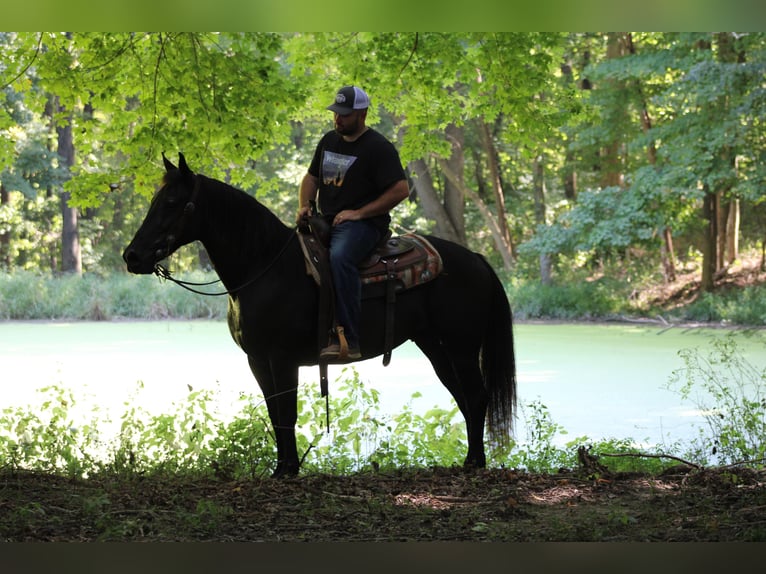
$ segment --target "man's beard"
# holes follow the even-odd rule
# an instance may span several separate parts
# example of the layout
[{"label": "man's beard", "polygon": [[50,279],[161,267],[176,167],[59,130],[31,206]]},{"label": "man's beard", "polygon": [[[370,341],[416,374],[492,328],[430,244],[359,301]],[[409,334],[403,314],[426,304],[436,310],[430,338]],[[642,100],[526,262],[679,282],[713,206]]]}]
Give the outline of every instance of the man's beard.
[{"label": "man's beard", "polygon": [[348,123],[342,126],[336,124],[336,132],[342,135],[354,135],[358,131],[359,127],[359,119],[357,118],[352,123]]}]

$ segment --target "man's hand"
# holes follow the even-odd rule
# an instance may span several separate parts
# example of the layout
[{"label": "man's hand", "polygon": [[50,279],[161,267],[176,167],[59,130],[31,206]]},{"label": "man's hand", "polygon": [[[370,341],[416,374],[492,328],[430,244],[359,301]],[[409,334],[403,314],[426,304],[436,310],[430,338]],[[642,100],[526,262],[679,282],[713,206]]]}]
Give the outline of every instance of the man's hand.
[{"label": "man's hand", "polygon": [[346,221],[354,221],[362,219],[361,213],[357,210],[345,210],[338,213],[335,217],[333,221],[333,226],[338,225]]},{"label": "man's hand", "polygon": [[308,206],[304,206],[299,208],[296,218],[296,223],[300,223],[307,219],[311,214],[311,208]]},{"label": "man's hand", "polygon": [[318,178],[308,173],[306,173],[300,184],[299,195],[299,208],[296,217],[296,222],[299,223],[312,214],[311,202],[316,201],[317,193],[319,182]]}]

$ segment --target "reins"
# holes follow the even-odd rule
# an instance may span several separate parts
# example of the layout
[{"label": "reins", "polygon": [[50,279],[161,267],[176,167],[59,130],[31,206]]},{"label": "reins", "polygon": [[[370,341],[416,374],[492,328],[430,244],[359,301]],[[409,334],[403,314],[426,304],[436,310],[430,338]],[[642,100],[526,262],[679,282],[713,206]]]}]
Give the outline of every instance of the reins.
[{"label": "reins", "polygon": [[286,250],[290,243],[296,235],[296,233],[291,233],[289,238],[271,262],[259,273],[235,289],[229,289],[219,292],[206,292],[193,288],[198,287],[216,284],[221,282],[220,278],[212,281],[199,283],[180,280],[172,277],[170,270],[159,263],[155,264],[154,270],[154,274],[163,280],[168,280],[189,291],[197,294],[209,296],[217,296],[230,295],[236,293],[241,290],[254,283],[267,273],[280,258]]}]

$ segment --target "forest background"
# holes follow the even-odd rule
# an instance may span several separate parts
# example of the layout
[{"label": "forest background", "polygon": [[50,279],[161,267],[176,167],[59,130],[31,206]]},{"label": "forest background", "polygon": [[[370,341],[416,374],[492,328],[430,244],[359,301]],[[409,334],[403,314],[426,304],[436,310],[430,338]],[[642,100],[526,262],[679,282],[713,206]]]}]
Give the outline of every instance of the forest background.
[{"label": "forest background", "polygon": [[[446,234],[464,232],[463,242],[486,255],[503,276],[517,317],[604,317],[616,313],[652,314],[651,293],[691,284],[695,303],[678,312],[689,318],[763,324],[766,316],[759,289],[737,287],[734,308],[749,310],[732,319],[720,287],[747,259],[751,286],[763,278],[763,33],[320,33],[4,33],[0,36],[0,166],[2,170],[0,316],[51,317],[69,291],[126,296],[116,285],[123,279],[148,291],[146,282],[126,276],[119,254],[141,220],[162,171],[160,152],[184,151],[194,170],[231,181],[259,198],[288,222],[292,220],[298,181],[318,136],[331,125],[325,106],[341,83],[358,82],[372,94],[374,126],[396,140],[411,177],[414,201],[397,209],[397,226]],[[626,511],[619,481],[610,490],[594,484],[611,502],[600,515],[579,507],[575,522],[569,502],[538,507],[562,513],[560,519],[528,503],[523,489],[560,493],[561,476],[513,483],[492,515],[471,501],[486,498],[486,483],[471,477],[476,497],[459,477],[445,499],[467,505],[469,517],[445,521],[449,509],[433,510],[458,533],[442,538],[514,539],[508,523],[546,540],[624,539],[763,540],[762,497],[733,500],[732,493],[763,492],[741,487],[740,476],[724,472],[718,481],[700,472],[720,501],[691,489],[665,504],[667,521],[653,520],[643,495],[635,496],[635,510]],[[239,492],[212,482],[179,489],[174,481],[158,489],[107,482],[77,496],[56,481],[47,489],[22,478],[4,491],[20,493],[6,509],[5,539],[210,539],[243,536]],[[369,491],[346,479],[336,487],[317,476],[317,497],[307,496],[302,482],[293,495],[275,494],[256,481],[242,495],[264,512],[315,513],[320,497],[331,521],[314,531],[336,536],[337,499],[348,505],[341,517],[367,516],[355,506]],[[534,27],[579,29],[674,28],[664,25],[594,26],[578,20],[591,2],[556,6],[557,24]],[[193,12],[173,1],[151,7],[152,21],[177,27]],[[205,273],[205,256],[194,246],[173,259],[173,268],[192,274]],[[746,29],[763,16],[749,9],[741,27],[725,25],[734,8],[729,3],[700,29]],[[410,26],[421,5],[387,2],[388,26]],[[157,499],[140,499],[137,493],[201,493],[206,496],[156,511]],[[140,2],[100,6],[127,21],[148,20]],[[677,29],[699,21],[709,1],[684,1]],[[98,12],[81,10],[77,1],[51,4],[46,14],[66,14],[80,22]],[[125,314],[124,308],[84,307],[77,317],[101,318]],[[428,15],[432,29],[455,17],[445,1]],[[652,13],[653,2],[611,8],[640,16]],[[411,513],[412,538],[423,535],[423,510]],[[526,12],[506,13],[491,24],[522,21]],[[271,535],[258,529],[268,521],[254,519],[253,539]],[[210,15],[233,18],[218,1]],[[78,29],[50,24],[17,29]],[[371,523],[372,536],[381,536],[379,523]],[[47,424],[48,435],[68,436]],[[26,3],[5,8],[27,11]],[[671,319],[668,306],[657,311]]]},{"label": "forest background", "polygon": [[[0,264],[5,282],[43,276],[120,277],[126,271],[119,255],[142,219],[161,174],[161,153],[183,152],[194,170],[226,181],[253,194],[288,223],[293,223],[298,185],[321,134],[332,126],[327,106],[339,86],[352,82],[365,88],[374,100],[368,122],[396,142],[410,179],[411,200],[395,210],[395,229],[434,233],[484,253],[503,276],[517,317],[590,318],[632,314],[766,324],[766,302],[757,287],[765,267],[766,212],[764,182],[766,87],[764,81],[766,34],[758,32],[466,33],[250,33],[8,32],[0,34]],[[211,272],[204,251],[196,244],[173,257],[173,270]],[[716,287],[746,259],[750,281],[721,297]],[[1,318],[30,316],[5,302]],[[678,285],[677,297],[657,296]],[[739,312],[727,314],[732,296]]]}]

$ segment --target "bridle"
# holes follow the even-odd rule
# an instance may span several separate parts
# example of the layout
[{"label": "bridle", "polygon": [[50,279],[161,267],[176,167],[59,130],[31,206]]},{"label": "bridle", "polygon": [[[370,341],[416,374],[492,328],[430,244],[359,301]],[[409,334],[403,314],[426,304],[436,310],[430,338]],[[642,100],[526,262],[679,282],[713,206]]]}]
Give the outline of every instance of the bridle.
[{"label": "bridle", "polygon": [[290,243],[296,235],[296,233],[291,233],[288,239],[274,258],[261,272],[246,281],[238,287],[218,292],[207,292],[199,290],[195,288],[220,283],[221,279],[205,282],[191,282],[177,279],[172,276],[170,271],[164,266],[159,263],[155,264],[153,273],[163,280],[168,280],[191,292],[202,295],[211,296],[216,296],[231,295],[236,293],[254,283],[267,273],[280,258],[286,250]]},{"label": "bridle", "polygon": [[[209,282],[191,282],[177,279],[172,276],[170,270],[158,262],[154,265],[153,273],[162,280],[168,280],[189,291],[197,294],[209,296],[221,296],[234,294],[254,283],[267,273],[280,258],[286,250],[290,243],[296,235],[296,233],[291,233],[288,239],[271,262],[259,273],[236,288],[217,292],[208,292],[199,290],[194,287],[202,287],[222,282],[220,278]],[[195,175],[195,182],[191,197],[185,206],[181,219],[178,225],[179,232],[183,230],[187,216],[191,214],[195,209],[195,203],[200,187],[199,175]],[[169,234],[168,238],[173,237],[174,234]]]}]

